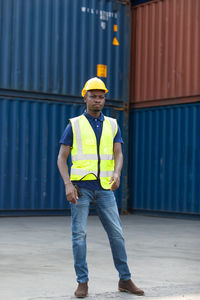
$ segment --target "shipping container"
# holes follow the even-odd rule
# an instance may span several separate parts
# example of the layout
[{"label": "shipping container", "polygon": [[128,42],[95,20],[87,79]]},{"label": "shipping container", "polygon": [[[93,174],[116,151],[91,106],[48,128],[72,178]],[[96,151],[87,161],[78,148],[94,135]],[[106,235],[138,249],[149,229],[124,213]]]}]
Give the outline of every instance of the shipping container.
[{"label": "shipping container", "polygon": [[[0,142],[2,151],[0,153],[0,215],[66,214],[69,210],[69,206],[65,199],[63,183],[57,168],[58,142],[69,118],[80,114],[84,109],[83,101],[80,96],[82,89],[87,79],[97,76],[103,79],[109,91],[104,111],[107,115],[118,118],[124,140],[128,140],[128,114],[127,109],[129,97],[129,84],[131,13],[130,8],[126,2],[117,2],[113,0],[82,0],[78,1],[64,0],[48,0],[44,1],[36,0],[0,0]],[[127,176],[123,176],[120,189],[116,192],[116,196],[119,209],[123,210],[127,208],[126,195]],[[124,165],[124,172],[127,172],[128,161]],[[124,151],[128,152],[128,146],[125,142]]]},{"label": "shipping container", "polygon": [[138,212],[159,213],[171,213],[200,215],[200,203],[199,199],[200,191],[200,141],[199,137],[200,119],[200,103],[168,106],[132,110],[130,118],[130,141],[133,140],[129,145],[129,207],[132,211]]},{"label": "shipping container", "polygon": [[0,91],[2,96],[8,91],[19,91],[37,93],[37,97],[43,97],[47,94],[75,96],[79,97],[83,86],[87,79],[98,75],[104,80],[109,90],[108,99],[127,101],[129,96],[129,83],[131,12],[126,2],[110,0],[78,0],[74,1],[70,0],[0,0]]},{"label": "shipping container", "polygon": [[148,107],[155,106],[196,102],[200,101],[200,0],[162,0],[145,3],[132,8],[132,35],[131,64],[130,99],[132,108]]},{"label": "shipping container", "polygon": [[[63,183],[57,167],[57,157],[59,149],[59,140],[67,124],[69,118],[81,114],[85,108],[82,100],[82,105],[77,105],[68,99],[69,103],[61,103],[53,101],[17,98],[5,98],[0,97],[0,196],[0,216],[23,215],[36,215],[65,214],[70,213],[69,205],[65,200],[64,184]],[[113,108],[105,107],[104,111],[105,115],[111,116],[117,119],[123,133],[124,112],[117,110]],[[121,187],[116,193],[117,204],[120,210],[123,206],[123,196],[126,202],[126,189],[122,187],[125,186],[122,179]]]}]

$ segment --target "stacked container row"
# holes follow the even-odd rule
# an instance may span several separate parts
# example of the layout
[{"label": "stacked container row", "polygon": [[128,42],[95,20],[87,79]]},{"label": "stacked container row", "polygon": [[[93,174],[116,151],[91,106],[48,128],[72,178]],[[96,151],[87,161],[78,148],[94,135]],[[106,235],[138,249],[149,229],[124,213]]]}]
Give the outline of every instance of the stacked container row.
[{"label": "stacked container row", "polygon": [[[15,0],[0,1],[0,141],[2,150],[0,154],[0,215],[45,214],[65,213],[70,208],[65,201],[64,188],[56,164],[59,147],[58,142],[69,118],[83,112],[84,106],[80,94],[85,81],[90,77],[97,76],[104,80],[109,90],[104,113],[117,118],[123,134],[125,160],[121,186],[116,195],[119,209],[127,209],[126,201],[129,194],[129,208],[134,211],[149,211],[200,214],[198,196],[199,192],[198,181],[200,174],[198,135],[200,89],[199,91],[200,69],[200,26],[199,22],[200,5],[198,0],[163,0],[145,1],[132,8],[132,36],[130,98],[130,124],[128,111],[130,27],[130,8],[122,2],[111,0],[81,1],[60,0],[38,1]],[[129,167],[129,193],[127,191],[127,173]],[[127,156],[129,145],[129,162]]]},{"label": "stacked container row", "polygon": [[[124,112],[124,107],[127,107],[129,83],[129,74],[128,70],[130,54],[130,25],[131,15],[128,7],[113,0],[97,0],[93,1],[85,0],[75,1],[67,0],[31,1],[21,0],[0,0],[0,142],[1,146],[0,159],[0,215],[44,214],[67,213],[69,206],[65,200],[64,186],[57,168],[57,157],[59,149],[59,140],[70,117],[76,116],[84,111],[83,99],[81,99],[81,91],[85,83],[89,78],[97,76],[103,79],[109,91],[104,111],[108,116],[117,117],[125,142],[128,134],[127,125],[128,114]],[[123,209],[127,200],[126,190],[127,176],[125,176],[119,190],[116,195],[119,208]],[[125,171],[129,162],[125,162]],[[127,144],[124,151],[128,153]]]},{"label": "stacked container row", "polygon": [[157,212],[200,214],[199,193],[200,163],[199,162],[200,152],[198,132],[200,117],[199,105],[200,95],[200,2],[196,0],[159,0],[141,4],[132,8],[132,38],[131,63],[130,134],[132,141],[129,148],[131,168],[129,172],[131,195],[129,199],[129,207],[133,210]]}]

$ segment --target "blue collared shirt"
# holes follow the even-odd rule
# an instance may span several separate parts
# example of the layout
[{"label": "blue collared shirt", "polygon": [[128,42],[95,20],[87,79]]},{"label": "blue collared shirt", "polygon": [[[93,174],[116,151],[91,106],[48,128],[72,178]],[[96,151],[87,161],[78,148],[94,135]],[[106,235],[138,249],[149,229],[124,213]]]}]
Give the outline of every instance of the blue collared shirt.
[{"label": "blue collared shirt", "polygon": [[[100,140],[102,132],[104,117],[103,113],[100,114],[99,118],[96,118],[90,115],[85,111],[84,114],[85,116],[88,120],[93,129],[96,136],[98,146],[100,144]],[[59,142],[61,144],[63,144],[72,147],[73,143],[73,135],[71,123],[69,123],[65,129],[63,134]],[[85,188],[92,190],[101,190],[103,189],[100,184],[100,180],[98,178],[97,180],[80,181],[72,182],[75,183],[80,187]],[[118,130],[116,135],[114,139],[114,143],[122,143],[123,145],[123,141],[121,136],[121,132],[119,127],[118,125]]]}]

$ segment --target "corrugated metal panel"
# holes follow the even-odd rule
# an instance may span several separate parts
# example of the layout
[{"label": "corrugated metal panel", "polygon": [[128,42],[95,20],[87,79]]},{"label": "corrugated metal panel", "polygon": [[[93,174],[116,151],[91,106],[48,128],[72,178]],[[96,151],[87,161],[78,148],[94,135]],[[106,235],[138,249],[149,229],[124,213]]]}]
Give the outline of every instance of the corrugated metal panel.
[{"label": "corrugated metal panel", "polygon": [[[67,104],[43,101],[39,101],[10,98],[0,98],[0,195],[0,215],[10,215],[35,214],[37,213],[44,214],[64,212],[69,209],[69,205],[65,200],[64,187],[57,166],[57,157],[59,149],[59,140],[70,117],[76,116],[82,113],[84,109],[84,105]],[[120,127],[124,130],[122,125],[124,120],[123,112],[106,107],[104,111],[105,114],[112,116],[118,119]],[[123,188],[122,186],[116,193],[119,209],[121,206],[121,200]]]},{"label": "corrugated metal panel", "polygon": [[143,5],[132,8],[132,54],[131,77],[131,100],[133,107],[155,106],[188,102],[200,101],[200,0],[164,0],[162,1],[149,2]]},{"label": "corrugated metal panel", "polygon": [[130,136],[132,136],[132,143],[130,144],[129,179],[130,192],[129,207],[135,210],[142,210],[179,213],[196,214],[200,215],[200,203],[199,199],[200,191],[200,141],[199,137],[200,119],[200,104],[189,104],[187,105],[135,110],[131,111],[130,130]]},{"label": "corrugated metal panel", "polygon": [[[87,79],[97,75],[97,66],[98,64],[107,66],[107,78],[103,78],[109,90],[108,99],[128,99],[128,91],[130,40],[130,23],[131,15],[130,8],[113,0],[112,1],[106,0],[81,0],[77,1],[65,0],[48,0],[44,1],[36,0],[0,0],[0,88],[58,94],[64,94],[80,96],[81,89]],[[113,45],[113,38],[118,39],[119,45]],[[103,76],[102,72],[99,76]]]}]

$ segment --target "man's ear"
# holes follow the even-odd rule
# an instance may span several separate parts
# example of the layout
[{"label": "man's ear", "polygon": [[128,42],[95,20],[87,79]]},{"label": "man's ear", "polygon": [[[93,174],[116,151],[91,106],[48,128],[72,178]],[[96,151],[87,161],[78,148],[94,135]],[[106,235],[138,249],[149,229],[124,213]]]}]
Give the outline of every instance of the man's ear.
[{"label": "man's ear", "polygon": [[84,102],[86,103],[87,94],[87,90],[84,97]]}]

